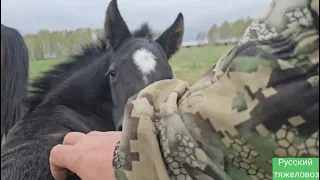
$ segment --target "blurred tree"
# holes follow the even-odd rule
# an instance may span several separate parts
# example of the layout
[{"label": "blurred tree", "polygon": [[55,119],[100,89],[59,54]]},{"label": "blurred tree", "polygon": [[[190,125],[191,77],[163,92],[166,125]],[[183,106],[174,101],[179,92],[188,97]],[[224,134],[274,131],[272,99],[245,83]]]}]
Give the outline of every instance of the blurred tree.
[{"label": "blurred tree", "polygon": [[210,44],[213,44],[216,40],[220,39],[220,35],[219,32],[220,34],[219,30],[219,26],[216,24],[214,24],[210,29],[208,33],[208,39]]},{"label": "blurred tree", "polygon": [[[68,56],[72,53],[76,52],[80,45],[85,44],[94,40],[98,39],[98,37],[103,37],[103,29],[80,28],[73,30],[64,30],[50,31],[46,29],[41,30],[35,34],[26,34],[24,38],[29,51],[30,60],[39,60],[56,58]],[[212,44],[216,41],[220,40],[234,37],[238,38],[242,36],[246,28],[252,23],[253,20],[250,16],[245,18],[241,18],[235,21],[230,23],[226,21],[220,26],[216,24],[213,24],[207,33],[203,32],[199,32],[195,39],[201,43],[208,38],[210,44]],[[153,37],[156,38],[162,34],[155,31]]]},{"label": "blurred tree", "polygon": [[199,43],[203,43],[207,37],[207,34],[204,32],[198,32],[197,37],[196,35],[196,39]]},{"label": "blurred tree", "polygon": [[226,39],[231,37],[231,26],[229,22],[227,21],[226,21],[221,25],[220,29],[221,37],[221,39]]}]

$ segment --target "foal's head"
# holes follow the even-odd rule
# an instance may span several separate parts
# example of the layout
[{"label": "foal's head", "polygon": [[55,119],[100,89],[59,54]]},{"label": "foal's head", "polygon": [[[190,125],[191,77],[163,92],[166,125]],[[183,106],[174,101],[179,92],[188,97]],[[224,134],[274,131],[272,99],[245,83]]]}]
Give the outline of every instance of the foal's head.
[{"label": "foal's head", "polygon": [[109,67],[105,75],[109,82],[111,91],[111,95],[114,106],[113,113],[113,119],[117,128],[120,125],[124,108],[128,98],[135,94],[150,84],[157,81],[165,79],[172,79],[173,75],[172,70],[169,64],[169,59],[179,48],[181,44],[184,30],[184,23],[182,14],[180,13],[175,21],[158,39],[154,40],[151,38],[132,36],[126,24],[122,18],[119,12],[116,1],[112,1],[107,10],[105,25],[105,36],[110,44],[114,52],[111,58]]},{"label": "foal's head", "polygon": [[[72,56],[71,61],[60,64],[53,69],[45,73],[43,77],[35,80],[32,84],[32,97],[28,98],[27,103],[29,107],[29,112],[33,111],[39,104],[63,105],[73,109],[81,110],[85,114],[94,114],[94,116],[109,122],[96,123],[100,128],[110,128],[112,122],[112,128],[120,126],[124,108],[128,98],[132,96],[150,84],[156,81],[173,78],[172,70],[169,63],[169,59],[173,54],[177,52],[181,44],[184,30],[184,23],[182,14],[180,14],[172,25],[156,40],[152,39],[150,30],[147,25],[143,25],[140,29],[131,34],[118,9],[116,0],[112,0],[107,9],[105,23],[104,35],[100,44],[96,44],[85,46],[79,54]],[[112,118],[113,122],[107,121]]]}]

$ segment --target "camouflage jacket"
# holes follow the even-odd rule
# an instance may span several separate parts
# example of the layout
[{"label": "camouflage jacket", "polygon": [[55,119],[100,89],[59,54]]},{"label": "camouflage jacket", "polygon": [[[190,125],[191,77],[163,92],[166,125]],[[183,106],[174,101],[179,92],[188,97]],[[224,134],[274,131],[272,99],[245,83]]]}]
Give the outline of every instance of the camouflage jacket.
[{"label": "camouflage jacket", "polygon": [[193,179],[204,180],[220,180],[272,179],[272,157],[319,157],[319,16],[319,0],[278,0],[273,2],[271,8],[264,15],[253,22],[238,45],[231,50],[193,86],[177,79],[160,81],[149,86],[128,101],[125,111],[121,141],[115,151],[114,166],[117,180],[189,180]]}]

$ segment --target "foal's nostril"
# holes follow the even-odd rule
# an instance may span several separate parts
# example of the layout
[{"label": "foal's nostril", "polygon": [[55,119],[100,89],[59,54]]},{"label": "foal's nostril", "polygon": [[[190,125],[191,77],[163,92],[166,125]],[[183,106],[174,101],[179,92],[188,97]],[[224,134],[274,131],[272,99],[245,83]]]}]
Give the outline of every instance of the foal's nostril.
[{"label": "foal's nostril", "polygon": [[122,131],[122,125],[120,125],[119,127],[118,125],[117,131]]}]

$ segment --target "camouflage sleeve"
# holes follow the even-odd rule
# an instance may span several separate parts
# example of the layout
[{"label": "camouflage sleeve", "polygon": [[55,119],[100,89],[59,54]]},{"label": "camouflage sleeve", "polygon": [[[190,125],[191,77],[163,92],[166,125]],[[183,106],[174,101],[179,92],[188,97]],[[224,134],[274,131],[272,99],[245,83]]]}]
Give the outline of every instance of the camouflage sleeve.
[{"label": "camouflage sleeve", "polygon": [[122,180],[190,180],[194,179],[203,180],[244,180],[248,179],[261,180],[272,179],[272,165],[271,158],[276,157],[319,157],[319,0],[274,0],[269,10],[263,16],[259,18],[247,29],[243,38],[237,46],[231,50],[193,86],[177,79],[157,82],[144,89],[136,96],[128,101],[125,109],[121,141],[115,151],[114,166],[117,179]]}]

